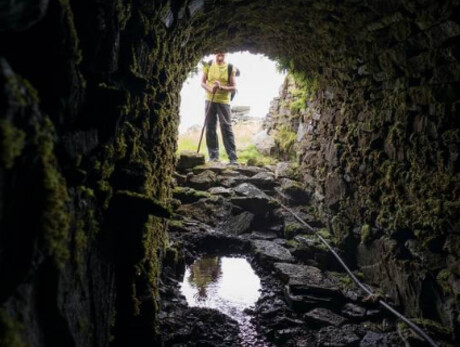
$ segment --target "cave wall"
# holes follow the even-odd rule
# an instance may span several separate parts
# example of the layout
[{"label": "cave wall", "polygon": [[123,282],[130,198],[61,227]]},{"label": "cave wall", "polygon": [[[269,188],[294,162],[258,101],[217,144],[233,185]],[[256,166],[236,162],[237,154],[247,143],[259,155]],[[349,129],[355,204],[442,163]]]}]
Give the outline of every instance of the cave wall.
[{"label": "cave wall", "polygon": [[279,98],[273,101],[266,127],[277,142],[280,159],[297,161],[320,217],[334,233],[346,254],[357,254],[348,261],[362,272],[368,282],[378,285],[412,317],[429,318],[440,323],[458,336],[460,325],[458,298],[459,292],[460,168],[459,51],[458,4],[443,2],[425,2],[413,7],[403,4],[396,13],[361,28],[360,51],[352,61],[343,60],[313,73],[292,69],[281,89]]},{"label": "cave wall", "polygon": [[[30,2],[2,5],[0,93],[0,129],[2,146],[0,161],[0,345],[69,346],[115,345],[152,343],[156,337],[155,322],[158,309],[158,283],[162,257],[168,246],[165,217],[170,214],[169,197],[170,178],[174,167],[180,90],[187,73],[201,55],[200,51],[184,47],[183,43],[188,34],[182,26],[169,30],[178,13],[172,16],[171,3],[106,1],[41,1],[40,5]],[[182,5],[181,12],[190,20],[194,8]]]},{"label": "cave wall", "polygon": [[[458,143],[458,71],[459,1],[341,1],[323,0],[299,1],[109,0],[92,1],[44,0],[36,2],[0,3],[0,135],[0,342],[9,345],[104,345],[149,344],[156,339],[155,322],[159,307],[157,295],[162,255],[168,251],[167,228],[170,182],[175,156],[180,88],[187,74],[202,56],[216,48],[264,53],[297,75],[305,92],[305,111],[296,122],[305,125],[300,158],[306,183],[311,188],[320,214],[346,246],[356,247],[356,238],[362,237],[357,260],[369,278],[394,294],[412,315],[428,314],[452,328],[458,325],[456,301],[458,268]],[[436,300],[435,310],[420,302],[424,290]]]}]

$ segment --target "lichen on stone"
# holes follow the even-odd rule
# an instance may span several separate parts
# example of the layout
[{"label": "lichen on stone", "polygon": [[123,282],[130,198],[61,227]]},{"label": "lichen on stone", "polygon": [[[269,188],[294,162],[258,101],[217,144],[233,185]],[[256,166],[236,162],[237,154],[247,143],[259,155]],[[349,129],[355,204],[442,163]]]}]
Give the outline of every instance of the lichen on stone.
[{"label": "lichen on stone", "polygon": [[56,265],[60,268],[63,268],[70,255],[69,248],[70,235],[69,234],[71,219],[69,209],[69,197],[66,182],[64,178],[58,170],[58,163],[54,154],[54,127],[49,118],[45,118],[43,124],[35,123],[36,135],[35,141],[37,146],[37,150],[39,155],[43,178],[42,183],[43,185],[44,203],[42,215],[42,222],[43,236],[50,253],[54,257]]},{"label": "lichen on stone", "polygon": [[23,324],[18,320],[10,316],[10,315],[6,309],[0,308],[0,346],[17,347],[26,347],[29,345],[24,341],[22,336],[25,330]]},{"label": "lichen on stone", "polygon": [[10,121],[5,119],[1,119],[0,122],[1,153],[0,157],[3,164],[6,169],[11,169],[14,165],[15,159],[20,156],[25,145],[25,132],[19,129],[13,125]]}]

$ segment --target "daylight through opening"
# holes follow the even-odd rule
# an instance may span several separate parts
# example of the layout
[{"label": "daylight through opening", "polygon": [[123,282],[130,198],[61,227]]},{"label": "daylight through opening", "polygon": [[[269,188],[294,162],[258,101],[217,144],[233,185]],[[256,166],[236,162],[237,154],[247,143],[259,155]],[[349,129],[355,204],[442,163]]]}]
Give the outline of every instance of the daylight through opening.
[{"label": "daylight through opening", "polygon": [[[286,77],[286,72],[281,69],[278,64],[261,54],[254,54],[247,52],[226,53],[225,62],[234,66],[239,72],[239,76],[236,76],[236,93],[230,103],[232,128],[234,135],[237,154],[240,162],[245,163],[250,159],[265,163],[270,163],[269,150],[264,150],[264,132],[264,123],[270,111],[270,106],[279,96],[280,89]],[[185,150],[196,150],[205,119],[205,91],[201,86],[204,66],[215,59],[214,54],[202,58],[199,63],[192,71],[183,85],[181,92],[180,118],[178,144],[178,152]],[[219,160],[228,161],[228,157],[222,138],[222,134],[218,124],[217,129],[219,156]],[[206,159],[209,159],[206,141],[206,131],[199,151],[205,155]]]}]

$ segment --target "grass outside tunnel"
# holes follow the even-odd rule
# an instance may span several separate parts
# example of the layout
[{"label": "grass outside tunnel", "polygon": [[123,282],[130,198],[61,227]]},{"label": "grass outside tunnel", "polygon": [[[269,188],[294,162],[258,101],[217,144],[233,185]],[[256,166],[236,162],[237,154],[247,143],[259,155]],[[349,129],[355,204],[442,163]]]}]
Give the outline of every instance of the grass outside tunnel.
[{"label": "grass outside tunnel", "polygon": [[[237,150],[238,160],[241,164],[251,163],[255,163],[259,165],[266,165],[275,163],[277,159],[261,154],[253,142],[254,135],[261,129],[259,123],[255,122],[251,122],[249,123],[239,123],[234,125],[233,129],[235,136],[235,142]],[[185,150],[197,151],[201,128],[195,127],[191,127],[186,133],[179,135],[177,154]],[[220,130],[217,130],[219,145],[219,159],[222,161],[228,161],[228,156],[224,147]],[[204,133],[200,151],[200,153],[204,154],[207,161],[209,159],[206,144],[206,136]]]}]

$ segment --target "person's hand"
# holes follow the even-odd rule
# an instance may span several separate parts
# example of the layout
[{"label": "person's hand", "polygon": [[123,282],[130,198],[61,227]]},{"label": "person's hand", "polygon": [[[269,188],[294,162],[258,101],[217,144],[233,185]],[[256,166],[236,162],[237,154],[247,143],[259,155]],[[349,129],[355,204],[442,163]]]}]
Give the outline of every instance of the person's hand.
[{"label": "person's hand", "polygon": [[212,89],[212,93],[215,93],[219,88],[220,90],[220,84],[217,80],[216,82],[214,82]]}]

